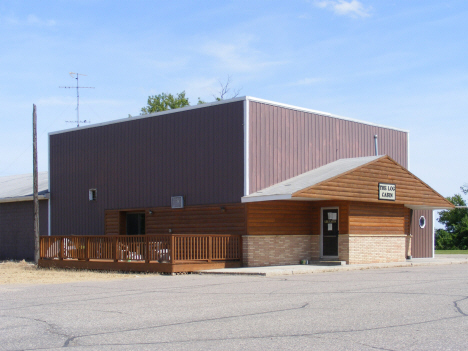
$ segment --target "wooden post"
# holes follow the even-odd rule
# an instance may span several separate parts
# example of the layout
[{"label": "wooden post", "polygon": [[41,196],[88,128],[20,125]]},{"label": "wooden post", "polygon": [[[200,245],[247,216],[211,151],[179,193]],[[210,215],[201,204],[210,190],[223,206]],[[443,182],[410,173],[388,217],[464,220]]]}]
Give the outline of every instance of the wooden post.
[{"label": "wooden post", "polygon": [[149,263],[150,259],[149,254],[150,253],[149,246],[149,242],[148,235],[145,235],[145,253],[144,251],[145,257],[145,263]]},{"label": "wooden post", "polygon": [[208,262],[211,262],[212,260],[212,240],[213,238],[210,234],[208,237]]},{"label": "wooden post", "polygon": [[114,248],[113,253],[114,251],[114,262],[118,262],[118,249],[117,236],[114,236],[113,244]]},{"label": "wooden post", "polygon": [[171,241],[169,253],[170,253],[170,263],[173,264],[174,264],[175,249],[174,246],[174,236],[175,235],[171,234]]},{"label": "wooden post", "polygon": [[243,266],[243,239],[242,235],[239,235],[238,245],[238,249],[237,252],[239,257],[238,257],[240,261],[242,264]]},{"label": "wooden post", "polygon": [[89,244],[90,238],[88,237],[86,237],[86,253],[85,260],[88,261],[89,261],[90,253],[90,248]]},{"label": "wooden post", "polygon": [[60,241],[59,239],[60,244],[59,255],[59,260],[63,260],[64,256],[64,244],[63,237],[60,237]]},{"label": "wooden post", "polygon": [[36,128],[37,122],[36,106],[37,105],[33,104],[33,187],[34,209],[34,229],[35,247],[34,256],[36,265],[38,264],[39,256],[40,256],[39,251],[39,212],[38,189],[38,173],[37,150],[37,132]]}]

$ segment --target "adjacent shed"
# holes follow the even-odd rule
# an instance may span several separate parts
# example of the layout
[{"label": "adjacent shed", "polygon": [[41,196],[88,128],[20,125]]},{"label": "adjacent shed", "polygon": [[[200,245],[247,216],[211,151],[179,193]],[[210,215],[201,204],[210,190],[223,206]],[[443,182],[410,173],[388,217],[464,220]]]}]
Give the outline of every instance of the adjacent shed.
[{"label": "adjacent shed", "polygon": [[[33,174],[24,174],[2,177],[0,179],[0,260],[34,260],[34,215],[33,192]],[[38,180],[39,202],[39,213],[40,235],[48,235],[48,172],[40,172]]]}]

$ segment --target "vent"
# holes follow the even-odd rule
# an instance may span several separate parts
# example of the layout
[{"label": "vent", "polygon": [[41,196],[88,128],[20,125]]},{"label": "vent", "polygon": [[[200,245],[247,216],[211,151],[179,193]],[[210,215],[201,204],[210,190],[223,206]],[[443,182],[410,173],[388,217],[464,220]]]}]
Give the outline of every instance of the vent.
[{"label": "vent", "polygon": [[97,199],[97,189],[89,189],[89,201],[96,201]]},{"label": "vent", "polygon": [[172,197],[171,198],[171,207],[174,208],[184,208],[184,203],[183,196],[174,196]]}]

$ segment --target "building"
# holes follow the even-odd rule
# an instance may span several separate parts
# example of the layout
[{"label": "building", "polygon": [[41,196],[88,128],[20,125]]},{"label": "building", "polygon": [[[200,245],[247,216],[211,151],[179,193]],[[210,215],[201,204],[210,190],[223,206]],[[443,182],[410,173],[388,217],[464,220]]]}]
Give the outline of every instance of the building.
[{"label": "building", "polygon": [[432,210],[454,206],[409,171],[409,131],[398,129],[250,97],[232,99],[51,133],[49,137],[50,207],[50,235],[55,235],[212,234],[233,234],[242,236],[242,264],[248,266],[297,264],[301,260],[338,259],[350,264],[359,263],[404,261],[407,257],[433,257]]},{"label": "building", "polygon": [[[19,175],[0,177],[0,260],[34,260],[34,214],[33,191],[33,178],[32,174]],[[48,172],[40,172],[38,176],[39,214],[40,234],[47,235],[48,231]]]}]

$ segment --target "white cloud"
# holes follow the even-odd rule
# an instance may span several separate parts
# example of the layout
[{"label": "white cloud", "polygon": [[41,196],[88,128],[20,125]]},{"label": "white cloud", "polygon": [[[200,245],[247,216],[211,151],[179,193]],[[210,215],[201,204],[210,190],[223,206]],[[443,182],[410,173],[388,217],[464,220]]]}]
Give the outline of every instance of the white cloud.
[{"label": "white cloud", "polygon": [[31,14],[29,15],[28,16],[26,22],[31,25],[50,26],[55,26],[56,24],[57,23],[53,20],[42,20],[40,19],[36,16],[32,14]]},{"label": "white cloud", "polygon": [[[39,99],[36,106],[53,107],[65,106],[69,105],[75,107],[76,107],[76,95],[74,96],[67,97],[53,96]],[[80,99],[80,106],[87,105],[97,105],[101,106],[104,105],[109,106],[107,105],[116,106],[125,106],[129,102],[119,99]]]},{"label": "white cloud", "polygon": [[250,40],[244,38],[244,40],[228,43],[216,41],[211,41],[207,43],[202,47],[203,53],[216,59],[222,71],[233,73],[240,72],[256,72],[266,68],[284,63],[279,61],[270,61],[265,59],[263,53],[257,49],[254,49],[250,44]]},{"label": "white cloud", "polygon": [[305,78],[300,80],[289,84],[289,85],[294,86],[298,86],[311,85],[317,83],[321,81],[321,79],[317,78]]},{"label": "white cloud", "polygon": [[355,0],[348,1],[342,0],[322,0],[320,1],[316,1],[315,5],[320,8],[324,8],[332,10],[335,14],[340,15],[353,17],[358,18],[356,17],[361,17],[361,18],[370,16],[371,7],[365,8],[363,4],[359,1]]},{"label": "white cloud", "polygon": [[16,17],[10,17],[4,18],[4,21],[12,25],[21,25],[40,26],[44,26],[51,27],[56,25],[56,21],[54,20],[45,20],[41,19],[35,15],[33,14],[29,14],[26,19],[19,19]]}]

